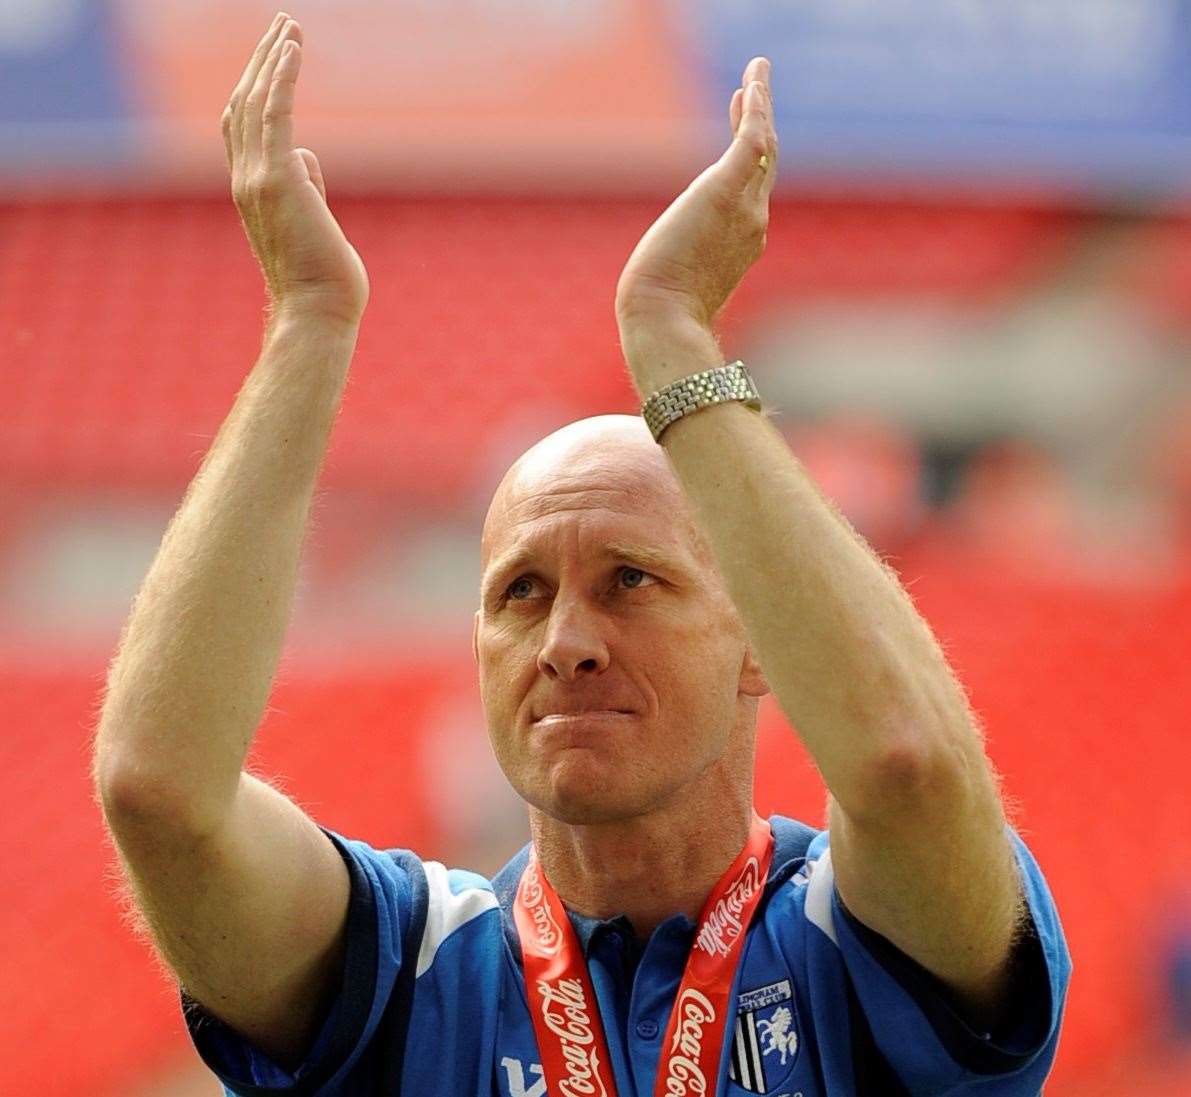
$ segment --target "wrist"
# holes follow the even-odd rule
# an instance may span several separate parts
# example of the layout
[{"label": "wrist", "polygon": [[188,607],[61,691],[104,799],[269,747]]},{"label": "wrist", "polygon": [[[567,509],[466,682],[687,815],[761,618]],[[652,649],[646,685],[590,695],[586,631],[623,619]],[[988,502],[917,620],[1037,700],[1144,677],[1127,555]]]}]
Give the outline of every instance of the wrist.
[{"label": "wrist", "polygon": [[267,314],[269,327],[280,325],[310,327],[334,333],[346,333],[358,331],[363,315],[363,309],[336,302],[328,302],[312,295],[303,296],[290,294],[283,299],[271,298],[268,303]]},{"label": "wrist", "polygon": [[722,365],[724,358],[714,334],[706,328],[691,321],[620,326],[621,343],[626,363],[642,401],[664,386],[683,377]]},{"label": "wrist", "polygon": [[278,338],[287,339],[296,337],[330,342],[341,341],[355,342],[359,333],[360,319],[352,319],[293,307],[274,309],[268,315],[265,331],[265,341]]}]

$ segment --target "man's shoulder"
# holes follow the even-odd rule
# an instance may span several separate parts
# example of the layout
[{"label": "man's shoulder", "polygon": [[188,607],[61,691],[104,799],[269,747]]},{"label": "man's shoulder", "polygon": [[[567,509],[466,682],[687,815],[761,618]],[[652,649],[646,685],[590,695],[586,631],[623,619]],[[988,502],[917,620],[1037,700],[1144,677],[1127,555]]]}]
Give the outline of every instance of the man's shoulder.
[{"label": "man's shoulder", "polygon": [[[356,921],[390,936],[404,935],[404,928],[412,926],[419,944],[418,975],[426,971],[446,940],[465,927],[475,924],[482,915],[499,907],[492,881],[479,873],[424,859],[411,849],[379,847],[361,839],[349,838],[323,827],[347,863],[352,880],[352,911]],[[406,941],[407,948],[416,942]]]},{"label": "man's shoulder", "polygon": [[768,817],[775,839],[774,855],[770,874],[772,878],[792,861],[808,858],[817,839],[826,834],[826,832],[798,820],[780,815],[775,814]]},{"label": "man's shoulder", "polygon": [[531,846],[527,843],[513,855],[510,859],[491,879],[491,886],[499,904],[504,909],[511,911],[514,897],[521,877],[528,862]]},{"label": "man's shoulder", "polygon": [[826,832],[798,820],[779,815],[770,815],[769,820],[774,836],[774,852],[766,887],[770,907],[777,893],[796,889],[806,884],[815,859],[822,853],[826,842]]}]

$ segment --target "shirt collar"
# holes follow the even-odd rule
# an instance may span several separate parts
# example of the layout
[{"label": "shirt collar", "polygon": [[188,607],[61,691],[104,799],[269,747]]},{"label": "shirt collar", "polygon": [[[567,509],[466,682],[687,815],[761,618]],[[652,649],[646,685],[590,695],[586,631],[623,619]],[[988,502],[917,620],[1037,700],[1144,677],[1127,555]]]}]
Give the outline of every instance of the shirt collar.
[{"label": "shirt collar", "polygon": [[[618,937],[625,942],[635,941],[636,935],[630,920],[622,914],[604,920],[568,911],[568,915],[586,957],[590,953],[593,943],[599,939],[614,940]],[[655,928],[653,935],[659,934],[684,938],[693,936],[695,924],[686,914],[678,913],[666,919]]]},{"label": "shirt collar", "polygon": [[[770,822],[774,829],[776,848],[767,883],[767,891],[783,883],[803,864],[807,844],[817,831],[805,824],[777,816],[770,816]],[[504,915],[505,931],[514,955],[520,960],[520,947],[512,914],[513,900],[531,848],[527,843],[492,879],[493,889]],[[632,926],[623,915],[603,920],[568,912],[586,958],[594,939],[598,939],[606,933],[622,933],[632,937]],[[664,920],[653,934],[686,935],[688,940],[695,927],[690,919],[681,913]]]}]

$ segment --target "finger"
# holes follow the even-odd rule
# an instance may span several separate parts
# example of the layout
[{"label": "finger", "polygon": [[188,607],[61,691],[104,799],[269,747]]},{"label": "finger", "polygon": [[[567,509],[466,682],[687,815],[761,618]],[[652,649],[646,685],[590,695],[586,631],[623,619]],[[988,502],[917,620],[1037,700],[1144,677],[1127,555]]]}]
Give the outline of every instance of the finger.
[{"label": "finger", "polygon": [[764,90],[763,101],[769,162],[763,186],[763,197],[767,201],[775,186],[778,174],[779,148],[772,90],[770,79],[771,67],[769,62],[765,59],[763,73],[763,86]]},{"label": "finger", "polygon": [[277,63],[271,74],[271,81],[262,113],[262,142],[263,162],[267,169],[279,167],[289,155],[293,148],[293,108],[297,78],[301,61],[301,45],[295,40],[289,40],[282,45]]},{"label": "finger", "polygon": [[747,185],[757,188],[762,199],[767,200],[776,180],[778,147],[773,118],[772,101],[767,84],[760,81],[752,81],[746,91],[741,132],[751,160]]},{"label": "finger", "polygon": [[304,148],[299,148],[296,150],[301,157],[311,181],[319,192],[325,203],[327,201],[325,182],[317,157],[311,150]]},{"label": "finger", "polygon": [[255,48],[250,59],[233,90],[232,99],[234,106],[242,105],[255,80],[256,76],[270,49],[290,17],[285,12],[278,12]]},{"label": "finger", "polygon": [[735,91],[730,106],[730,118],[732,125],[733,136],[737,135],[744,113],[745,102],[747,98],[749,85],[754,82],[762,82],[768,92],[768,86],[770,63],[764,56],[758,56],[751,59],[746,66],[743,75],[742,86]]},{"label": "finger", "polygon": [[233,156],[238,157],[242,149],[241,136],[242,132],[241,115],[245,101],[260,67],[288,18],[285,13],[279,12],[257,45],[249,62],[232,92],[224,116],[225,138],[229,152],[229,161]]},{"label": "finger", "polygon": [[230,107],[226,107],[221,119],[221,129],[225,147],[225,154],[230,172],[234,170],[235,152],[233,138],[233,134],[235,126],[233,113]]},{"label": "finger", "polygon": [[776,172],[776,140],[771,121],[771,110],[761,82],[753,81],[745,88],[742,103],[742,118],[734,139],[725,151],[718,164],[725,175],[725,184],[743,197],[748,205],[765,209]]},{"label": "finger", "polygon": [[283,52],[289,41],[300,41],[300,31],[296,22],[290,19],[281,30],[259,71],[253,87],[247,98],[243,114],[244,140],[244,152],[247,164],[261,163],[265,106],[273,86],[275,73]]},{"label": "finger", "polygon": [[768,60],[762,56],[756,56],[749,61],[745,68],[742,80],[742,87],[747,88],[748,84],[754,81],[767,82]]},{"label": "finger", "polygon": [[743,88],[737,88],[734,92],[731,100],[729,112],[732,135],[735,136],[740,124],[742,115],[744,90]]},{"label": "finger", "polygon": [[761,152],[767,152],[774,135],[772,101],[768,87],[765,83],[759,80],[753,80],[745,89],[742,116],[742,128]]}]

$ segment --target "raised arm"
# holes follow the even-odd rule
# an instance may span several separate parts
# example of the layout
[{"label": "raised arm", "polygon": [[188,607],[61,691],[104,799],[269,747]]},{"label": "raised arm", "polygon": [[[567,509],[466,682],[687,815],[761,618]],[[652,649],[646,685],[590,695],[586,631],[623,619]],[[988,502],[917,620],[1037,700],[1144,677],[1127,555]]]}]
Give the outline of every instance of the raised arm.
[{"label": "raised arm", "polygon": [[[704,409],[671,425],[661,439],[709,543],[769,684],[815,760],[831,793],[831,851],[839,894],[852,913],[946,983],[974,1022],[994,1026],[1006,1005],[1013,939],[1021,908],[1020,889],[995,778],[964,695],[929,628],[898,581],[815,484],[769,421],[738,402]],[[767,60],[752,60],[729,108],[734,139],[725,153],[668,208],[637,245],[617,286],[617,313],[626,359],[642,398],[680,377],[724,364],[711,328],[728,296],[763,249],[777,156]]]},{"label": "raised arm", "polygon": [[168,529],[137,597],[109,673],[95,747],[94,774],[106,821],[157,947],[192,997],[283,1063],[296,1062],[306,1049],[338,976],[349,889],[347,870],[328,837],[291,801],[241,770],[267,701],[283,642],[312,495],[340,401],[369,289],[363,265],[327,208],[322,176],[313,153],[292,146],[291,117],[302,35],[296,23],[279,15],[259,44],[222,117],[233,196],[267,283],[271,311],[261,353]]}]

